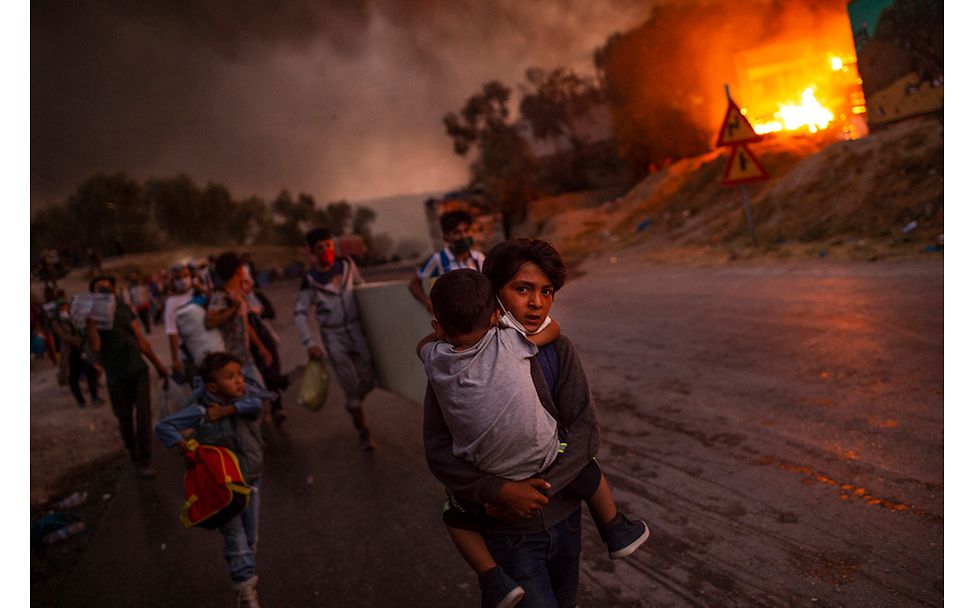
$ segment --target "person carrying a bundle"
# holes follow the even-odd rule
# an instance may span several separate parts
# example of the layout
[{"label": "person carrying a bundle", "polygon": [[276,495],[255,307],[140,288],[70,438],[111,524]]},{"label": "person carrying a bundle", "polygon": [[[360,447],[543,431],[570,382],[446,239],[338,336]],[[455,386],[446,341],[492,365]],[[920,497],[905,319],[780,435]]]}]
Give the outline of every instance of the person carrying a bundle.
[{"label": "person carrying a bundle", "polygon": [[260,496],[259,489],[263,463],[263,446],[259,426],[263,391],[253,383],[245,381],[238,358],[226,352],[214,352],[205,356],[199,365],[199,375],[205,385],[197,390],[191,403],[181,410],[159,422],[154,430],[166,447],[178,446],[185,452],[192,448],[180,431],[187,429],[195,429],[194,438],[198,443],[226,447],[236,455],[244,478],[251,491],[249,503],[245,510],[219,527],[224,539],[224,553],[229,569],[230,576],[238,593],[239,606],[258,608],[255,552],[257,543]]},{"label": "person carrying a bundle", "polygon": [[[323,360],[326,354],[345,397],[345,407],[358,434],[358,447],[367,452],[376,448],[364,411],[363,400],[375,388],[376,378],[371,351],[363,330],[354,289],[365,282],[352,258],[347,256],[337,257],[335,241],[330,231],[317,226],[306,233],[306,242],[312,257],[312,265],[302,281],[299,294],[293,310],[294,322],[309,359]],[[308,318],[312,313],[318,322],[321,347],[312,334]]]}]

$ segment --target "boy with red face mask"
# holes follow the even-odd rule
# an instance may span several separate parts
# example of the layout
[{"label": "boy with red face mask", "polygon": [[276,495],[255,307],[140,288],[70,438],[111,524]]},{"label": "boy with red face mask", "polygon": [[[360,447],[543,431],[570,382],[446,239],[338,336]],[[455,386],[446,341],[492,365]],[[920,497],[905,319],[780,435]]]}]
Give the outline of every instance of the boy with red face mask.
[{"label": "boy with red face mask", "polygon": [[[365,284],[353,260],[348,257],[336,257],[335,242],[329,230],[319,227],[311,230],[305,236],[312,258],[311,268],[304,278],[294,310],[294,319],[303,345],[307,348],[309,359],[323,358],[326,352],[335,375],[345,395],[347,409],[359,436],[359,448],[370,451],[375,447],[362,406],[362,400],[375,386],[375,377],[370,350],[362,329],[353,287]],[[323,348],[317,344],[309,328],[308,314],[312,309],[318,322]]]}]

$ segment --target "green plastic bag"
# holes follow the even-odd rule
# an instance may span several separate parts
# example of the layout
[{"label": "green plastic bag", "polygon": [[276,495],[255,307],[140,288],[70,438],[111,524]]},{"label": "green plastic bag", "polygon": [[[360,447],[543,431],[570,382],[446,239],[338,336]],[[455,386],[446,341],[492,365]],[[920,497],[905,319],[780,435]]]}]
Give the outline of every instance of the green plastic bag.
[{"label": "green plastic bag", "polygon": [[311,359],[304,369],[299,389],[298,402],[311,411],[319,411],[323,406],[327,398],[330,377],[323,361],[319,359]]}]

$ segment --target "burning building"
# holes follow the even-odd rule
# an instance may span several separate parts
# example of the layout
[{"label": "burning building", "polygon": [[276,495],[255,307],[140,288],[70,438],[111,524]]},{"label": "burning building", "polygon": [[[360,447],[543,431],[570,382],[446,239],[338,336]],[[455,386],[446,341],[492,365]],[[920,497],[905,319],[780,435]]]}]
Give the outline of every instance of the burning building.
[{"label": "burning building", "polygon": [[862,116],[866,111],[861,83],[850,41],[839,38],[829,45],[800,40],[761,47],[737,53],[734,57],[735,75],[738,86],[735,96],[742,100],[742,109],[757,133],[763,134],[786,131],[802,131],[814,133],[827,128],[841,128],[845,138],[856,138],[864,135],[868,127]]},{"label": "burning building", "polygon": [[758,132],[782,139],[787,134],[820,134],[824,137],[859,137],[867,133],[867,106],[858,69],[859,64],[844,0],[809,0],[733,2],[729,0],[686,0],[656,4],[649,19],[633,30],[610,38],[596,56],[613,116],[613,123],[621,154],[636,166],[662,166],[669,160],[703,154],[711,149],[727,105],[724,86]]}]

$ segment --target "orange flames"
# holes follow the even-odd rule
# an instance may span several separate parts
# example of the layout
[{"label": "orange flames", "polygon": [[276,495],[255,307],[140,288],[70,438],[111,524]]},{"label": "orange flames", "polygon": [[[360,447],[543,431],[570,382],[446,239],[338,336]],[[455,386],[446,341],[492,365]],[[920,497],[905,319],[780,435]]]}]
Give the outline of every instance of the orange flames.
[{"label": "orange flames", "polygon": [[827,127],[834,120],[834,114],[822,105],[814,95],[815,87],[811,86],[802,91],[800,103],[788,103],[780,104],[778,111],[773,114],[774,120],[763,122],[757,122],[752,125],[756,133],[763,134],[785,130],[794,131],[803,128],[807,128],[811,134]]},{"label": "orange flames", "polygon": [[744,56],[742,61],[747,67],[741,68],[741,76],[750,81],[744,88],[742,99],[747,105],[741,108],[757,134],[808,132],[813,134],[831,127],[839,128],[847,139],[854,139],[865,134],[866,124],[862,117],[866,110],[855,59],[846,59],[835,53],[829,53],[817,60],[810,60],[806,52],[804,57],[783,59],[783,55],[788,51],[794,51],[795,47],[784,48],[779,47],[754,51]]}]

